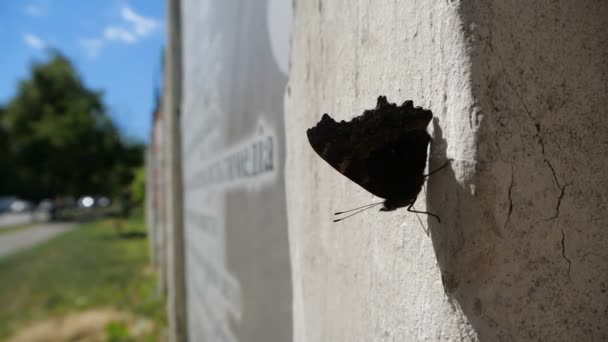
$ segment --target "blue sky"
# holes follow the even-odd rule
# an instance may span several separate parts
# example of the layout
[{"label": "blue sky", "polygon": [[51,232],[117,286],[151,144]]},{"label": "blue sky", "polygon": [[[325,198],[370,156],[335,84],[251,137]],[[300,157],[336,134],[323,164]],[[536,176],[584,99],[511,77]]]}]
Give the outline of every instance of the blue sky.
[{"label": "blue sky", "polygon": [[88,88],[105,91],[104,99],[110,110],[110,114],[125,136],[148,142],[154,99],[154,88],[161,77],[161,54],[165,32],[165,0],[0,0],[0,40],[3,44],[0,60],[0,104],[5,104],[15,93],[19,80],[27,77],[31,61],[42,60],[47,56],[46,49],[50,47],[58,49],[72,60]]}]

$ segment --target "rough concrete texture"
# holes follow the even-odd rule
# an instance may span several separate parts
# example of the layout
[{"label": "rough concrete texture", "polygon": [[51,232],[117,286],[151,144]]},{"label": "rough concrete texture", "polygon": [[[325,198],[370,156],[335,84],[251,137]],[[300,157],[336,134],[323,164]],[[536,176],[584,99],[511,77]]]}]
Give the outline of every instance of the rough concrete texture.
[{"label": "rough concrete texture", "polygon": [[[289,232],[294,292],[294,336],[296,341],[418,341],[459,340],[506,341],[606,340],[608,312],[608,240],[605,190],[608,186],[607,166],[606,65],[608,3],[600,1],[506,2],[459,2],[301,1],[296,3],[290,77],[286,101],[287,155],[286,168]],[[430,170],[453,158],[451,167],[428,180],[428,197],[421,193],[415,209],[427,208],[441,216],[443,224],[402,210],[391,213],[367,212],[333,225],[331,213],[378,200],[328,166],[309,148],[305,133],[326,111],[338,119],[349,119],[374,106],[377,95],[386,95],[392,103],[409,99],[433,111]]]},{"label": "rough concrete texture", "polygon": [[[546,341],[608,341],[608,234],[607,197],[608,178],[606,174],[608,149],[607,85],[608,3],[604,1],[544,1],[533,4],[524,1],[467,3],[461,9],[471,61],[471,80],[475,111],[462,113],[476,130],[477,150],[476,162],[465,184],[448,172],[430,182],[430,206],[443,209],[452,220],[453,228],[449,233],[433,234],[433,241],[445,276],[454,280],[451,296],[458,301],[482,340],[493,341],[533,340]],[[467,191],[466,185],[474,186],[475,192]],[[434,233],[441,228],[430,226]]]},{"label": "rough concrete texture", "polygon": [[[456,159],[452,166],[460,178],[465,178],[475,155],[475,130],[457,118],[469,112],[473,102],[469,88],[470,71],[456,4],[445,3],[393,3],[389,5],[367,2],[330,2],[297,2],[295,12],[295,26],[292,41],[292,61],[287,100],[287,164],[286,169],[288,204],[294,297],[294,341],[408,341],[473,340],[475,335],[458,305],[445,295],[431,240],[427,232],[427,218],[402,211],[386,213],[371,210],[337,224],[332,223],[334,211],[355,207],[378,200],[335,171],[315,154],[306,140],[305,130],[315,124],[324,112],[330,113],[336,120],[349,119],[374,106],[378,95],[386,95],[391,103],[413,99],[414,103],[433,110],[442,126],[451,127],[443,134],[458,143],[450,146],[450,157]],[[430,164],[434,169],[446,159],[433,153]],[[424,210],[425,196],[422,192],[415,209]],[[449,229],[450,218],[445,217],[443,229]]]}]

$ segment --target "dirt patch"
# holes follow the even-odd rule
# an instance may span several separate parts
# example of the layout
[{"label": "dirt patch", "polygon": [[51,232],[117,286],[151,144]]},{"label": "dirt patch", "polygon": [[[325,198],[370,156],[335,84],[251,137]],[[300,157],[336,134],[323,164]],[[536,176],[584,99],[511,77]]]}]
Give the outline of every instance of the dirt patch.
[{"label": "dirt patch", "polygon": [[157,272],[152,264],[148,264],[142,268],[142,274],[147,276],[150,275],[156,275],[157,273]]},{"label": "dirt patch", "polygon": [[33,342],[78,341],[106,341],[108,337],[107,328],[110,323],[116,323],[123,324],[127,327],[132,328],[131,336],[149,333],[154,327],[151,321],[135,317],[133,314],[122,312],[112,309],[94,309],[34,323],[25,328],[8,340],[10,342]]}]

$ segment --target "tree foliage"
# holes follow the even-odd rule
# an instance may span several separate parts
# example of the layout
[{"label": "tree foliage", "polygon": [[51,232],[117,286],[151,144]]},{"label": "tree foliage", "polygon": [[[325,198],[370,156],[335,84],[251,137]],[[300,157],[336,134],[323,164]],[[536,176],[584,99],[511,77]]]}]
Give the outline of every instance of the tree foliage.
[{"label": "tree foliage", "polygon": [[131,170],[142,164],[143,148],[140,144],[126,143],[107,114],[102,93],[86,88],[69,59],[55,51],[49,60],[32,64],[30,77],[20,82],[16,96],[0,112],[0,152],[7,157],[0,164],[10,161],[10,165],[0,177],[5,181],[0,183],[0,193],[11,194],[35,200],[60,196],[79,196],[85,194],[115,195],[132,181]]},{"label": "tree foliage", "polygon": [[131,201],[136,205],[141,206],[144,204],[146,193],[146,170],[144,166],[142,166],[135,170],[134,177],[130,187]]}]

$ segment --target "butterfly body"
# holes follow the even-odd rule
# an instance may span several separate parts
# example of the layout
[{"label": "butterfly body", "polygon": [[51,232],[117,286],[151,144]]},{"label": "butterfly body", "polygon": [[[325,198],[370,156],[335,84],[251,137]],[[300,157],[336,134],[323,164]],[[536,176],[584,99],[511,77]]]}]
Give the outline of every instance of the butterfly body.
[{"label": "butterfly body", "polygon": [[428,145],[431,138],[426,129],[432,118],[432,112],[413,105],[412,101],[406,101],[400,106],[389,103],[384,96],[380,96],[375,109],[367,110],[361,115],[348,122],[336,122],[326,113],[316,126],[306,131],[309,141],[314,150],[335,169],[371,193],[384,199],[382,211],[391,211],[402,207],[411,206],[415,201],[424,184]]}]

